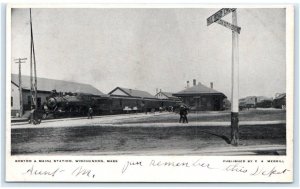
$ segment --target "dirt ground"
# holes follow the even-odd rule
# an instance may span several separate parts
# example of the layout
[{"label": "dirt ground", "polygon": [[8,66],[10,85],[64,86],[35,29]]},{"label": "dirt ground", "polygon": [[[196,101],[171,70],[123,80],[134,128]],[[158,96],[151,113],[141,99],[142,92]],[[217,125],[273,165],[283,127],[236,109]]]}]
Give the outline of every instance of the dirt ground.
[{"label": "dirt ground", "polygon": [[[230,112],[208,112],[190,113],[188,116],[189,120],[189,124],[178,124],[179,115],[172,113],[167,113],[147,115],[133,115],[103,116],[97,117],[92,120],[83,119],[61,120],[54,120],[41,124],[37,127],[28,124],[18,125],[18,129],[12,129],[12,155],[25,154],[66,154],[95,155],[124,155],[128,154],[141,155],[251,155],[284,155],[286,146],[286,127],[285,123],[263,124],[267,121],[278,120],[285,120],[285,111],[279,110],[249,110],[240,113],[240,120],[245,123],[253,121],[261,121],[260,124],[250,125],[244,124],[240,126],[240,143],[239,147],[233,147],[230,143],[230,127],[219,124],[225,122],[230,122]],[[206,127],[205,123],[214,123],[214,127],[208,124]],[[107,125],[107,123],[113,123],[113,125]],[[121,124],[127,124],[126,128]],[[204,123],[198,126],[197,123]]]},{"label": "dirt ground", "polygon": [[[239,116],[239,120],[242,121],[262,121],[281,120],[285,120],[286,118],[286,111],[278,109],[252,109],[248,110],[240,111]],[[231,112],[227,111],[215,112],[204,112],[198,111],[200,112],[196,112],[190,113],[188,114],[188,118],[189,122],[196,122],[194,121],[201,122],[230,122],[231,120]],[[164,114],[160,116],[154,117],[147,117],[138,119],[128,120],[122,121],[123,124],[128,123],[155,123],[174,122],[178,122],[179,120],[179,115],[174,113],[170,114]]]}]

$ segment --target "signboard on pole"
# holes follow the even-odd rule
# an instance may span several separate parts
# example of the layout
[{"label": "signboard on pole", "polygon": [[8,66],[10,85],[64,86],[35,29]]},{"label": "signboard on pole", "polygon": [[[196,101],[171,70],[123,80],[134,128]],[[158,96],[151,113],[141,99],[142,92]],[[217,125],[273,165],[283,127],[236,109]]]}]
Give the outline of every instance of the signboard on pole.
[{"label": "signboard on pole", "polygon": [[234,25],[224,20],[220,19],[216,22],[220,24],[220,25],[224,25],[223,26],[228,28],[237,33],[240,34],[241,27],[237,26]]},{"label": "signboard on pole", "polygon": [[[232,84],[232,96],[231,101],[232,99],[231,110],[231,144],[237,146],[239,143],[239,115],[238,94],[239,76],[239,72],[238,65],[239,67],[238,45],[238,39],[241,28],[237,26],[237,15],[236,8],[223,8],[208,18],[207,19],[207,24],[208,26],[213,23],[215,22],[219,24],[232,30]],[[226,21],[220,19],[223,17],[232,12],[232,24]]]},{"label": "signboard on pole", "polygon": [[236,8],[223,8],[221,9],[214,14],[208,18],[207,19],[207,26],[208,26],[217,21],[228,14],[236,10]]}]

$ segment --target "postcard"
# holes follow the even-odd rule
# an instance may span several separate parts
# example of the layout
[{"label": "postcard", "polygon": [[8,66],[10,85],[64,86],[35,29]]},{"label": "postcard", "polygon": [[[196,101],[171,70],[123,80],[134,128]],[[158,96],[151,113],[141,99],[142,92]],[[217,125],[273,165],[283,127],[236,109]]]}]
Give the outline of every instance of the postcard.
[{"label": "postcard", "polygon": [[6,120],[6,181],[11,182],[281,182],[293,182],[293,151],[294,37],[294,8],[290,5],[213,5],[187,4],[77,4],[63,5],[9,4],[7,8]]}]

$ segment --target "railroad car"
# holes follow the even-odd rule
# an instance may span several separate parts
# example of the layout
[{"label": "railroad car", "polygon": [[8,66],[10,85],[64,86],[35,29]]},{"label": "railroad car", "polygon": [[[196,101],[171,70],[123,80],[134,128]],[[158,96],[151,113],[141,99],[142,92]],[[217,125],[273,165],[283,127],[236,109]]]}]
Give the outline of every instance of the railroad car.
[{"label": "railroad car", "polygon": [[90,106],[93,109],[94,115],[117,114],[126,113],[150,112],[159,111],[165,110],[172,111],[178,106],[178,102],[172,100],[164,99],[149,99],[121,97],[112,96],[102,97],[84,93],[58,93],[54,92],[48,99],[46,104],[44,104],[43,108],[45,112],[44,118],[53,116],[54,118],[59,117],[85,116],[86,116]]}]

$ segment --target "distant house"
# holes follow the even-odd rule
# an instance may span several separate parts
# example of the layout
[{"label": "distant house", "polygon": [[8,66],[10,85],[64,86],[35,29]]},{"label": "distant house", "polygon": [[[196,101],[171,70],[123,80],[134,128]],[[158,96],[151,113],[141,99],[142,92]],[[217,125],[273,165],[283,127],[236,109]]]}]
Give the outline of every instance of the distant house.
[{"label": "distant house", "polygon": [[125,111],[133,110],[142,111],[148,112],[158,108],[161,104],[161,102],[156,97],[145,91],[133,89],[117,87],[110,92],[107,94],[109,95],[115,99],[114,101],[113,99],[111,106],[115,109],[119,109]]},{"label": "distant house", "polygon": [[285,109],[286,107],[286,93],[277,93],[275,96],[274,100],[273,101],[273,106],[274,108],[278,108]]},{"label": "distant house", "polygon": [[258,108],[256,107],[263,108],[268,108],[272,107],[273,99],[272,97],[258,96],[249,96],[239,99],[239,107],[240,109],[249,108]]},{"label": "distant house", "polygon": [[191,108],[191,110],[204,111],[216,111],[223,110],[223,100],[227,98],[223,93],[213,89],[213,85],[211,82],[211,88],[208,87],[200,83],[199,82],[196,86],[196,80],[194,80],[192,88],[187,86],[187,88],[183,90],[173,94],[173,96],[179,97],[181,100]]},{"label": "distant house", "polygon": [[[99,96],[106,96],[106,95],[91,85],[67,81],[58,80],[45,78],[41,78],[37,77],[37,106],[40,107],[43,103],[47,101],[48,96],[55,90],[58,92],[62,92],[83,93],[87,93]],[[16,74],[11,74],[11,108],[12,116],[16,115],[20,110],[20,104],[19,81],[19,76]],[[29,110],[31,106],[30,83],[30,76],[22,75],[22,94],[23,106],[23,110]]]},{"label": "distant house", "polygon": [[133,98],[150,99],[156,99],[156,97],[145,91],[133,89],[117,87],[110,92],[108,94],[115,97],[122,97]]},{"label": "distant house", "polygon": [[179,101],[181,100],[177,97],[172,95],[174,94],[170,92],[165,92],[161,91],[159,92],[155,95],[156,98],[161,99],[165,99],[177,101]]},{"label": "distant house", "polygon": [[257,100],[256,96],[250,96],[246,97],[239,99],[239,107],[240,109],[249,108],[255,108],[257,101]]}]

